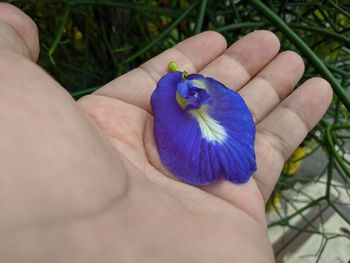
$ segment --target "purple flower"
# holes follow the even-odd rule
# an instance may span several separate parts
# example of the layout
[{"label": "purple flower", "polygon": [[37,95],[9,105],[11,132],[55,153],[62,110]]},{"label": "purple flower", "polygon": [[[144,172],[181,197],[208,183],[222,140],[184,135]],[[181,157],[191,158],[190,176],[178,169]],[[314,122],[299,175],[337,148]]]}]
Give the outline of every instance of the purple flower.
[{"label": "purple flower", "polygon": [[255,125],[247,105],[238,93],[227,88],[215,79],[197,74],[192,74],[184,77],[182,72],[176,71],[167,74],[161,78],[151,98],[151,103],[154,116],[154,133],[160,157],[163,163],[174,176],[187,183],[194,185],[208,185],[222,178],[237,184],[246,183],[256,169],[254,146],[255,134]]}]

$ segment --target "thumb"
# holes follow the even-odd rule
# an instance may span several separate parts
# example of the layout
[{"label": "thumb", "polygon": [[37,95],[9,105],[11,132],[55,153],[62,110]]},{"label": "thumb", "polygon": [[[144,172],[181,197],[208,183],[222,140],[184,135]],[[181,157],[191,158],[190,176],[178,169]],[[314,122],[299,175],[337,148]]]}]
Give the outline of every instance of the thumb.
[{"label": "thumb", "polygon": [[29,16],[28,16],[15,6],[5,3],[0,3],[0,49],[5,49],[10,50],[23,56],[34,61],[38,60],[39,52],[39,44],[38,31],[36,26]]}]

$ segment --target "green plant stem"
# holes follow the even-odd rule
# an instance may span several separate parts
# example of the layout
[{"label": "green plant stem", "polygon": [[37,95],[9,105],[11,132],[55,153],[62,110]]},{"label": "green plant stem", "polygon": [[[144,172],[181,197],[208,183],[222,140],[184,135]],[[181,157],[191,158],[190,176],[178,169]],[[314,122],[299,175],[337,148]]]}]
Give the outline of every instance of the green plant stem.
[{"label": "green plant stem", "polygon": [[217,32],[223,32],[231,30],[241,29],[246,28],[259,28],[264,26],[265,24],[266,23],[258,22],[244,22],[240,23],[236,23],[221,27],[216,29]]},{"label": "green plant stem", "polygon": [[319,27],[313,26],[303,25],[294,23],[290,23],[289,26],[295,29],[299,29],[312,32],[319,33],[321,34],[338,40],[345,44],[350,45],[350,39],[340,34],[326,30],[323,29]]},{"label": "green plant stem", "polygon": [[70,11],[70,7],[67,5],[64,13],[62,21],[58,30],[55,38],[48,52],[51,62],[55,63],[52,57],[52,56],[56,49],[61,39],[64,32],[65,26],[67,22],[67,20],[69,16]]},{"label": "green plant stem", "polygon": [[91,88],[90,88],[79,91],[72,93],[71,92],[71,96],[75,98],[76,99],[80,97],[91,93],[95,91],[101,87],[93,87]]},{"label": "green plant stem", "polygon": [[333,130],[346,129],[350,129],[350,124],[335,124],[332,128]]},{"label": "green plant stem", "polygon": [[[175,18],[179,16],[184,12],[180,11],[168,9],[158,8],[144,6],[137,4],[128,3],[122,2],[118,2],[114,0],[66,0],[65,2],[70,5],[89,5],[87,4],[106,5],[116,7],[124,9],[135,10],[135,11],[151,13]],[[63,0],[52,0],[48,2],[51,3],[57,3],[61,4]]]},{"label": "green plant stem", "polygon": [[[338,40],[341,42],[350,46],[350,39],[349,39],[342,35],[329,31],[322,29],[318,27],[303,25],[295,23],[291,23],[290,26],[291,27],[296,29],[300,29],[305,31],[318,33]],[[263,27],[267,24],[266,23],[260,22],[245,22],[241,23],[236,23],[224,26],[217,29],[218,32],[222,32],[226,31],[239,29],[246,28],[259,28]]]},{"label": "green plant stem", "polygon": [[349,73],[345,71],[340,69],[334,65],[333,64],[325,63],[325,64],[327,67],[329,69],[335,73],[336,73],[342,77],[345,78],[350,78],[350,73]]},{"label": "green plant stem", "polygon": [[342,8],[337,4],[330,0],[327,0],[327,2],[328,2],[336,9],[345,16],[349,19],[350,19],[350,13]]},{"label": "green plant stem", "polygon": [[[301,218],[304,222],[306,222],[307,225],[315,231],[317,231],[317,229],[308,218],[301,213],[299,214]],[[295,211],[298,211],[298,209],[294,203],[293,201],[289,200],[287,199],[289,198],[285,198],[285,202],[289,204]]]},{"label": "green plant stem", "polygon": [[238,23],[241,22],[241,18],[236,6],[236,5],[233,0],[230,0],[230,5],[232,9],[235,16],[236,23],[237,21]]},{"label": "green plant stem", "polygon": [[201,6],[200,4],[197,20],[195,25],[194,34],[197,34],[201,32],[202,31],[204,18],[207,6],[207,0],[201,0]]},{"label": "green plant stem", "polygon": [[101,29],[103,40],[106,46],[108,51],[113,64],[115,68],[119,68],[120,67],[118,63],[114,53],[113,50],[112,46],[110,44],[107,34],[104,24],[105,23],[101,23]]},{"label": "green plant stem", "polygon": [[62,66],[63,68],[67,68],[71,70],[75,71],[74,74],[76,73],[80,73],[80,74],[84,75],[84,79],[91,78],[100,82],[102,81],[100,77],[94,73],[84,69],[84,68],[77,66],[79,65],[74,65],[66,63],[67,62],[61,62],[61,61],[57,63],[58,66]]},{"label": "green plant stem", "polygon": [[165,30],[160,34],[153,40],[149,43],[137,51],[131,56],[126,59],[119,64],[123,65],[128,64],[148,50],[160,41],[166,36],[183,20],[195,7],[198,3],[198,1],[197,1],[191,6],[179,17]]},{"label": "green plant stem", "polygon": [[336,137],[339,139],[350,139],[350,135],[337,135]]},{"label": "green plant stem", "polygon": [[350,169],[345,163],[342,159],[340,155],[338,153],[335,147],[335,145],[332,138],[332,134],[331,132],[334,127],[333,125],[329,125],[326,129],[326,138],[328,143],[330,147],[329,148],[335,158],[337,162],[343,170],[348,177],[350,177]]},{"label": "green plant stem", "polygon": [[279,2],[282,2],[280,6],[278,12],[279,17],[285,9],[286,8],[286,4],[287,0],[283,0]]},{"label": "green plant stem", "polygon": [[294,7],[307,6],[305,7],[315,6],[317,7],[321,4],[317,2],[316,3],[314,2],[300,1],[302,2],[296,2],[286,3],[286,6]]},{"label": "green plant stem", "polygon": [[312,155],[318,148],[319,150],[320,144],[317,144],[317,145],[312,148],[312,149],[305,153],[305,155],[299,158],[292,160],[292,162],[297,162],[303,160],[308,157]]},{"label": "green plant stem", "polygon": [[335,98],[335,104],[336,102],[335,108],[335,112],[333,120],[333,124],[334,126],[337,122],[338,123],[339,118],[340,106],[341,105],[339,99],[337,98]]},{"label": "green plant stem", "polygon": [[324,18],[324,19],[326,23],[327,26],[327,24],[336,32],[338,32],[338,30],[337,26],[331,18],[329,17],[328,12],[323,9],[324,8],[319,7],[317,10],[321,13]]},{"label": "green plant stem", "polygon": [[268,227],[272,227],[278,225],[285,225],[290,220],[297,215],[310,208],[315,206],[316,205],[321,201],[325,199],[325,197],[323,196],[313,200],[309,203],[303,207],[299,209],[295,212],[291,214],[280,220],[273,222],[269,224],[268,223]]},{"label": "green plant stem", "polygon": [[336,211],[338,215],[342,217],[343,221],[344,219],[350,226],[350,219],[346,216],[344,214],[337,206],[332,203],[332,200],[327,200],[330,206]]},{"label": "green plant stem", "polygon": [[[84,12],[83,11],[84,19],[84,64],[83,68],[86,69],[90,68],[89,67],[89,46],[89,38],[90,33],[89,28],[89,21]],[[88,85],[87,84],[87,78],[84,78],[83,81],[83,85],[84,89],[86,89]],[[90,11],[91,14],[91,7],[87,9]]]},{"label": "green plant stem", "polygon": [[349,184],[349,178],[347,177],[346,176],[343,171],[338,165],[339,164],[336,163],[335,162],[333,166],[338,173],[341,178],[342,179],[344,183],[344,187]]},{"label": "green plant stem", "polygon": [[333,153],[331,150],[329,153],[329,161],[327,169],[327,176],[326,187],[325,198],[328,200],[330,196],[331,180],[332,182],[333,172],[333,163],[334,159],[333,157]]},{"label": "green plant stem", "polygon": [[324,64],[310,48],[306,44],[288,25],[269,8],[259,0],[250,0],[249,2],[260,12],[276,26],[280,31],[284,33],[287,38],[302,52],[313,65],[320,73],[323,77],[329,81],[332,86],[334,91],[347,109],[350,112],[350,99],[346,92],[337,80]]},{"label": "green plant stem", "polygon": [[328,240],[323,234],[322,237],[322,238],[320,246],[317,252],[316,253],[317,257],[315,263],[319,263],[320,260],[325,248],[327,244]]}]

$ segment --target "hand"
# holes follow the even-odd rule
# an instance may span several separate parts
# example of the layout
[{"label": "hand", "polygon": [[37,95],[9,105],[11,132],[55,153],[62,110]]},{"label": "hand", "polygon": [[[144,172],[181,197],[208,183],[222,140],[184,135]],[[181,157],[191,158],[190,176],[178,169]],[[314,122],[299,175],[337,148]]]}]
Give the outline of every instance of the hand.
[{"label": "hand", "polygon": [[[310,79],[288,96],[302,75],[304,68],[302,59],[296,53],[289,51],[279,53],[279,40],[269,31],[256,31],[244,37],[227,49],[225,40],[219,33],[205,32],[184,41],[126,74],[114,80],[93,94],[83,98],[76,103],[62,87],[31,61],[38,57],[38,40],[36,28],[32,21],[19,10],[7,4],[0,4],[0,155],[2,164],[0,168],[0,262],[269,262],[273,262],[273,254],[266,232],[264,205],[276,182],[284,162],[322,116],[330,103],[332,93],[329,84],[321,78]],[[153,121],[149,100],[156,83],[167,72],[168,61],[176,61],[181,69],[213,77],[239,92],[251,110],[257,124],[257,133],[255,145],[258,169],[248,184],[236,185],[222,181],[210,186],[199,188],[184,184],[169,177],[159,158],[152,133]]]}]

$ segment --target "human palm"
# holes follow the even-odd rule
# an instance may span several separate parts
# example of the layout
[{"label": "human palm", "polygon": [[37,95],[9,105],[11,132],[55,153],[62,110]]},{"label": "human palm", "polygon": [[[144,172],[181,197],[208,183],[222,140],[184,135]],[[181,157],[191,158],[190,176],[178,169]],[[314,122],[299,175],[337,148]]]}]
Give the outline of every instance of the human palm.
[{"label": "human palm", "polygon": [[[44,72],[28,60],[4,48],[0,49],[0,88],[1,122],[7,124],[0,131],[1,141],[0,154],[5,162],[0,169],[2,212],[0,219],[0,262],[19,262],[29,258],[34,262],[273,262],[271,246],[267,238],[264,205],[275,184],[284,162],[326,111],[331,98],[331,90],[327,82],[319,78],[310,79],[287,97],[302,75],[304,67],[300,57],[289,51],[278,54],[279,42],[271,32],[257,31],[246,36],[227,49],[223,36],[213,32],[206,32],[190,38],[108,84],[93,94],[74,102],[64,90]],[[199,72],[206,76],[211,76],[239,92],[252,112],[257,128],[255,146],[258,169],[249,182],[240,186],[222,180],[212,185],[198,188],[175,180],[160,162],[153,134],[153,119],[149,100],[158,80],[166,73],[168,61],[176,61],[180,68],[190,73]],[[26,42],[28,49],[35,59],[35,50]],[[5,40],[0,38],[0,48]]]}]

